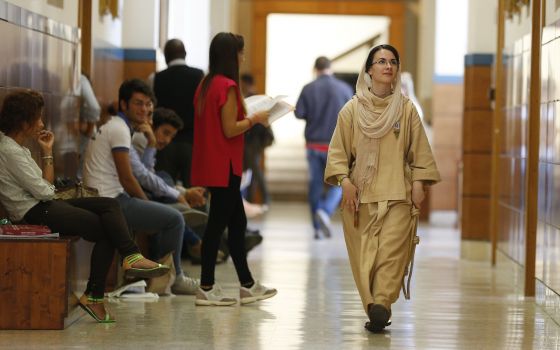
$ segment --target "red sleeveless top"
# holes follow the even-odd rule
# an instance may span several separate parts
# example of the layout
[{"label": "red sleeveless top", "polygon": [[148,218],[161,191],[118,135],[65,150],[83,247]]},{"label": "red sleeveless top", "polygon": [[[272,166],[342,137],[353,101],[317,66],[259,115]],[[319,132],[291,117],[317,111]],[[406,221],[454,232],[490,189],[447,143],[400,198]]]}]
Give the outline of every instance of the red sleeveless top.
[{"label": "red sleeveless top", "polygon": [[[225,137],[222,127],[221,111],[227,99],[228,89],[238,86],[234,81],[222,75],[216,75],[212,80],[208,88],[202,111],[199,107],[198,102],[202,84],[200,84],[195,94],[194,101],[195,112],[194,121],[194,134],[191,171],[191,185],[209,187],[227,187],[229,182],[230,164],[235,175],[241,176],[242,170],[244,139],[244,133],[229,139]],[[242,102],[237,88],[238,110],[237,121],[245,118],[242,107]]]}]

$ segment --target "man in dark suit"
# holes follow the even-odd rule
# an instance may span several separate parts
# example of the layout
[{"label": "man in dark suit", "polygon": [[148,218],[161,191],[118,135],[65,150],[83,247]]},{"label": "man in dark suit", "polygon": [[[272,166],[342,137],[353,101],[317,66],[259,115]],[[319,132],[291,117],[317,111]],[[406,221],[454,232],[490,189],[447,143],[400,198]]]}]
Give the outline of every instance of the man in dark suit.
[{"label": "man in dark suit", "polygon": [[172,39],[166,42],[164,49],[165,58],[168,68],[155,74],[153,85],[154,92],[157,99],[157,107],[163,107],[175,111],[181,118],[185,127],[180,131],[169,146],[157,153],[157,162],[156,170],[167,172],[175,181],[180,180],[184,187],[190,187],[190,181],[193,135],[194,111],[193,100],[196,89],[204,75],[202,70],[186,66],[186,52],[183,42],[178,39]]}]

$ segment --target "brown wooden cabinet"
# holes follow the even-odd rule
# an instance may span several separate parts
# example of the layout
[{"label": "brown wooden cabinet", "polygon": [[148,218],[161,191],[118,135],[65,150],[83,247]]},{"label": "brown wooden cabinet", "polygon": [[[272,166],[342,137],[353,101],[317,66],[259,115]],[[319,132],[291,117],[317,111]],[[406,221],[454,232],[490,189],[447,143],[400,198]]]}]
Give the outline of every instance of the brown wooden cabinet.
[{"label": "brown wooden cabinet", "polygon": [[56,239],[0,239],[0,329],[64,329],[74,322],[84,314],[77,306],[79,294],[83,293],[89,272],[89,260],[92,244],[76,237],[67,237]]}]

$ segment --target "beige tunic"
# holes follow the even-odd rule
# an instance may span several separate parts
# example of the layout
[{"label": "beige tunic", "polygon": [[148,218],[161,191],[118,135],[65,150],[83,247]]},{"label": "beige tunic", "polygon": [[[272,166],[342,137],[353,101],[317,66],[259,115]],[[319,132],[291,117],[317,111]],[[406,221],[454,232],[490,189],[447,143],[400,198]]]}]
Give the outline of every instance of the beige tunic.
[{"label": "beige tunic", "polygon": [[[400,128],[398,135],[392,130],[381,139],[378,167],[377,173],[369,188],[365,188],[360,203],[367,203],[391,200],[405,200],[411,192],[411,185],[413,181],[421,180],[430,184],[440,181],[440,176],[435,163],[428,140],[417,112],[409,98],[404,98],[403,114],[400,119]],[[330,184],[337,185],[337,175],[349,175],[354,166],[354,162],[357,151],[356,147],[358,138],[364,137],[357,124],[357,98],[353,97],[343,108],[339,114],[337,125],[330,143],[327,164],[325,172],[325,181]]]},{"label": "beige tunic", "polygon": [[[411,200],[412,181],[421,181],[429,185],[441,180],[422,123],[411,101],[404,97],[404,104],[398,132],[393,129],[380,140],[378,170],[369,187],[364,189],[360,202],[358,227],[354,227],[353,214],[344,209],[342,217],[346,243],[353,275],[366,313],[368,304],[381,304],[389,309],[398,298],[406,267],[409,261],[412,242],[416,234],[416,226],[418,210],[413,207]],[[351,175],[358,150],[356,147],[358,138],[364,137],[357,124],[357,98],[353,97],[339,113],[337,125],[330,144],[324,181],[335,186],[338,181],[337,176]]]}]

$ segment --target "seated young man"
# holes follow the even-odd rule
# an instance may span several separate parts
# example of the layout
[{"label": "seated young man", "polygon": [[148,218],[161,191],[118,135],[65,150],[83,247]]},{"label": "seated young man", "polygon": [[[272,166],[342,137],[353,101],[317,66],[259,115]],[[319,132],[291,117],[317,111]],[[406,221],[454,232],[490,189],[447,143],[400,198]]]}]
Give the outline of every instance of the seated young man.
[{"label": "seated young man", "polygon": [[[183,125],[182,120],[171,109],[157,108],[152,116],[157,120],[158,126],[153,128],[153,118],[148,118],[145,122],[138,126],[135,131],[132,138],[132,148],[130,154],[134,156],[133,172],[148,196],[153,200],[166,203],[174,204],[178,203],[177,207],[190,209],[190,212],[207,216],[201,212],[191,208],[191,206],[202,206],[206,204],[206,200],[204,194],[206,189],[199,187],[195,187],[187,189],[182,192],[175,188],[172,179],[168,179],[165,173],[156,173],[155,168],[156,157],[156,152],[166,147]],[[197,215],[192,215],[193,218]]]},{"label": "seated young man", "polygon": [[[133,146],[130,150],[130,159],[133,173],[147,195],[152,200],[166,204],[182,212],[185,222],[184,240],[187,245],[193,263],[200,259],[201,238],[191,229],[206,225],[208,215],[204,212],[191,208],[191,205],[198,207],[206,204],[205,189],[198,187],[188,189],[182,192],[175,188],[170,177],[165,180],[165,174],[156,174],[154,168],[156,151],[162,149],[169,144],[178,131],[182,128],[183,122],[172,110],[160,108],[155,111],[154,116],[158,124],[157,135],[152,128],[150,120],[138,126],[133,136]],[[218,254],[218,262],[223,262],[224,256],[223,252]]]},{"label": "seated young man", "polygon": [[124,215],[130,228],[142,232],[157,232],[150,236],[150,256],[155,259],[160,259],[172,251],[177,276],[171,290],[177,294],[194,294],[198,287],[198,282],[184,275],[181,265],[181,255],[185,225],[183,217],[178,211],[163,204],[151,201],[147,197],[132,172],[130,161],[131,139],[133,130],[145,121],[152,102],[152,93],[149,87],[142,81],[138,79],[131,79],[122,83],[119,89],[118,115],[114,116],[93,135],[86,152],[84,167],[84,179],[86,184],[97,189],[101,196],[116,198],[120,204]]}]

